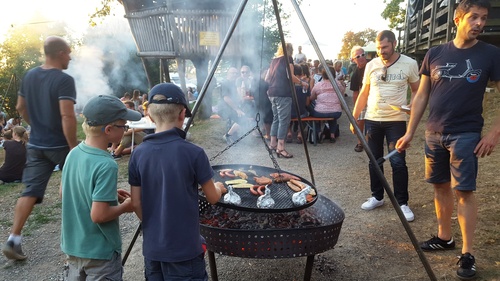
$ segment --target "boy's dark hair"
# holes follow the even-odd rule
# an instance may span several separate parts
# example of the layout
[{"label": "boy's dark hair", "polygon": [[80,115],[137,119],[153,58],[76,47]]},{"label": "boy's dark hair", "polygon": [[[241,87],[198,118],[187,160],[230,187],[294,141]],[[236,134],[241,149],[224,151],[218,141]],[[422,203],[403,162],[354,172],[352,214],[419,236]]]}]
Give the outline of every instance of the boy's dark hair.
[{"label": "boy's dark hair", "polygon": [[135,105],[133,101],[128,100],[123,103],[127,105],[131,108],[135,108]]},{"label": "boy's dark hair", "polygon": [[297,76],[301,76],[303,73],[301,66],[298,64],[294,64],[294,75]]},{"label": "boy's dark hair", "polygon": [[7,140],[11,140],[13,136],[12,135],[12,130],[6,130],[3,135],[3,138]]},{"label": "boy's dark hair", "polygon": [[392,31],[388,30],[384,30],[380,32],[379,32],[376,39],[379,42],[384,41],[382,40],[386,39],[391,43],[396,42],[396,38],[394,33]]},{"label": "boy's dark hair", "polygon": [[310,77],[310,73],[309,66],[307,64],[303,63],[304,64],[300,64],[300,65],[302,69],[303,75],[307,76],[305,77]]},{"label": "boy's dark hair", "polygon": [[489,11],[491,7],[490,1],[488,0],[462,0],[458,5],[455,11],[455,17],[461,18],[464,15],[469,12],[472,7],[474,6],[487,9]]}]

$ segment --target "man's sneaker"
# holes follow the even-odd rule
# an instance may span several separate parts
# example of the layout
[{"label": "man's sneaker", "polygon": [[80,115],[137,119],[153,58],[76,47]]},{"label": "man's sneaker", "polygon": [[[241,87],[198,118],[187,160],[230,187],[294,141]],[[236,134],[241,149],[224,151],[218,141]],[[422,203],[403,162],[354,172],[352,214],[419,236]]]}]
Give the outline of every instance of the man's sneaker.
[{"label": "man's sneaker", "polygon": [[21,246],[21,244],[15,245],[13,241],[7,241],[5,245],[3,246],[2,251],[5,256],[9,259],[11,259],[21,261],[26,259],[27,257],[23,252]]},{"label": "man's sneaker", "polygon": [[403,204],[405,205],[401,205],[400,207],[407,221],[410,222],[414,220],[414,214],[408,206],[409,205]]},{"label": "man's sneaker", "polygon": [[476,274],[475,260],[474,256],[467,252],[467,253],[461,255],[457,264],[459,267],[457,270],[457,277],[463,280],[468,280],[474,278]]},{"label": "man's sneaker", "polygon": [[60,171],[60,167],[58,163],[54,168],[53,172],[55,172]]},{"label": "man's sneaker", "polygon": [[448,250],[450,250],[455,248],[455,242],[452,237],[449,241],[445,241],[436,236],[433,236],[432,238],[428,240],[423,242],[420,244],[420,248],[425,251]]},{"label": "man's sneaker", "polygon": [[365,210],[371,210],[378,207],[382,206],[384,204],[384,200],[378,200],[374,197],[370,197],[366,202],[361,205],[361,208]]}]

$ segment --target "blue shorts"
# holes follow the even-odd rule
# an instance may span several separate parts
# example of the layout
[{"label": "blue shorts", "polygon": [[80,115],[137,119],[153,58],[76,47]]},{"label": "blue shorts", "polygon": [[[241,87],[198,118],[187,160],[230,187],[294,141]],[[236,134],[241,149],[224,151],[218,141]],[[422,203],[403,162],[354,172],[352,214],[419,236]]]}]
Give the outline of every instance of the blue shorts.
[{"label": "blue shorts", "polygon": [[165,262],[155,261],[144,258],[145,268],[145,274],[146,280],[151,281],[176,280],[208,281],[208,275],[205,268],[204,252],[193,259],[181,262]]},{"label": "blue shorts", "polygon": [[62,171],[66,157],[69,152],[69,148],[45,150],[36,149],[27,147],[27,161],[22,177],[22,181],[26,187],[21,196],[36,197],[37,199],[36,203],[41,203],[43,199],[46,188],[55,166],[58,165]]},{"label": "blue shorts", "polygon": [[476,145],[480,142],[481,134],[472,132],[453,134],[444,134],[426,131],[425,134],[426,138],[425,147],[425,176],[428,183],[438,184],[451,182],[451,187],[461,191],[476,191],[476,180],[478,172],[478,159],[474,152]]}]

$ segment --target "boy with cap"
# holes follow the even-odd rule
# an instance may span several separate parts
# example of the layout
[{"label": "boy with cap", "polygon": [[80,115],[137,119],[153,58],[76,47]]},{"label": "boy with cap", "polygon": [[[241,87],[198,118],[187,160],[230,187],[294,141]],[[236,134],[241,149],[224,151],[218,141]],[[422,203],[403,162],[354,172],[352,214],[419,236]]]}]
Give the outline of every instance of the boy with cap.
[{"label": "boy with cap", "polygon": [[148,108],[150,118],[156,125],[156,133],[146,136],[131,156],[129,164],[129,183],[131,187],[131,197],[135,212],[142,222],[143,238],[143,251],[145,266],[145,275],[147,280],[209,280],[205,268],[203,241],[199,228],[198,185],[200,185],[209,203],[214,204],[219,200],[224,188],[223,183],[213,183],[213,170],[203,149],[185,140],[186,134],[182,129],[185,117],[192,117],[184,95],[180,88],[170,83],[162,83],[153,87],[149,93]]},{"label": "boy with cap", "polygon": [[117,190],[117,181],[118,165],[107,151],[108,143],[118,143],[127,129],[126,120],[137,121],[141,119],[141,115],[138,111],[128,110],[122,102],[116,97],[108,95],[99,95],[89,100],[83,110],[85,119],[82,125],[87,139],[69,152],[63,171],[61,187],[62,207],[61,249],[68,256],[65,271],[65,280],[103,280],[122,280],[121,249],[122,243],[120,233],[118,217],[123,213],[133,211],[129,193],[123,190]]}]

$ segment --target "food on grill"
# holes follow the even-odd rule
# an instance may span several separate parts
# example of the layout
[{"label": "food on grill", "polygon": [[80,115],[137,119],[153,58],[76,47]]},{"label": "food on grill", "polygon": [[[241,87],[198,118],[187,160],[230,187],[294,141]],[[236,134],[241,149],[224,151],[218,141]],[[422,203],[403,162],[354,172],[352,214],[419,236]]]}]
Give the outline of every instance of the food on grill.
[{"label": "food on grill", "polygon": [[290,180],[291,179],[299,180],[300,182],[300,178],[296,176],[286,173],[271,173],[270,175],[274,180],[276,182],[286,182]]},{"label": "food on grill", "polygon": [[224,195],[224,199],[223,197],[225,203],[236,205],[240,205],[241,203],[241,198],[238,194],[234,192],[233,187],[232,185],[229,185],[227,189],[228,189],[228,193]]},{"label": "food on grill", "polygon": [[227,175],[224,173],[229,172],[230,172],[234,169],[223,169],[219,171],[219,172],[220,177],[224,177]]},{"label": "food on grill", "polygon": [[231,171],[226,171],[225,170],[224,175],[230,178],[235,178],[236,177],[232,172],[231,174],[232,169]]},{"label": "food on grill", "polygon": [[250,183],[239,183],[237,184],[233,184],[232,187],[235,188],[250,188],[254,185]]},{"label": "food on grill", "polygon": [[294,184],[293,182],[289,181],[288,180],[287,184],[290,188],[291,189],[296,192],[300,192],[302,190],[300,186]]},{"label": "food on grill", "polygon": [[230,185],[245,183],[247,183],[247,180],[241,179],[234,179],[236,180],[231,180],[225,181],[225,184]]},{"label": "food on grill", "polygon": [[266,209],[271,208],[275,205],[275,201],[274,200],[270,195],[270,190],[269,188],[265,188],[265,192],[263,196],[262,194],[257,200],[257,207]]},{"label": "food on grill", "polygon": [[294,179],[290,179],[290,182],[297,186],[299,186],[301,190],[306,187],[306,184],[302,182],[299,180]]},{"label": "food on grill", "polygon": [[264,176],[260,176],[262,177],[254,177],[255,182],[259,185],[267,185],[272,183],[272,179],[269,178]]},{"label": "food on grill", "polygon": [[262,185],[252,185],[254,186],[250,187],[249,191],[254,195],[258,196],[259,195],[263,195],[264,193],[263,189],[264,190],[266,186]]},{"label": "food on grill", "polygon": [[240,178],[245,180],[248,179],[247,173],[246,175],[245,173],[241,171],[235,170],[234,173],[235,176],[240,177]]},{"label": "food on grill", "polygon": [[292,196],[292,201],[295,206],[301,206],[307,203],[308,202],[306,196],[309,195],[310,189],[311,191],[311,186],[306,186],[302,191],[294,193]]}]

